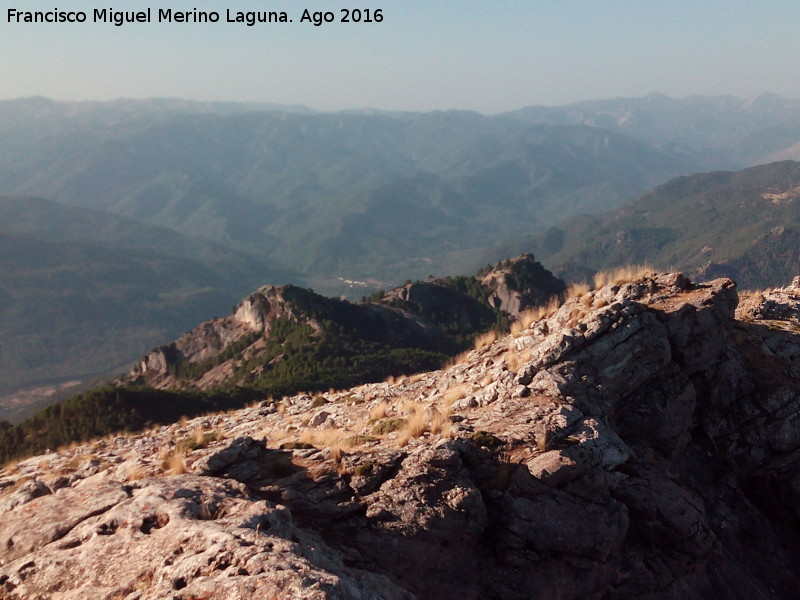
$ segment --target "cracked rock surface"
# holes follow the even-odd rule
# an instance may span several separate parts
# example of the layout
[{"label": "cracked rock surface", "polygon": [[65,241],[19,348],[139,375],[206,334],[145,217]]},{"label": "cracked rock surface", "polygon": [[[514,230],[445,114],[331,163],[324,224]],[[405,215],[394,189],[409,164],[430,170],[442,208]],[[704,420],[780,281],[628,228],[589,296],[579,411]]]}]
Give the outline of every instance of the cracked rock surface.
[{"label": "cracked rock surface", "polygon": [[729,279],[696,285],[678,273],[646,276],[572,297],[551,314],[439,371],[320,395],[300,395],[125,436],[107,438],[69,450],[30,458],[0,471],[0,599],[23,599],[419,599],[795,599],[800,593],[800,345],[794,287],[748,299],[735,315],[739,295]]}]

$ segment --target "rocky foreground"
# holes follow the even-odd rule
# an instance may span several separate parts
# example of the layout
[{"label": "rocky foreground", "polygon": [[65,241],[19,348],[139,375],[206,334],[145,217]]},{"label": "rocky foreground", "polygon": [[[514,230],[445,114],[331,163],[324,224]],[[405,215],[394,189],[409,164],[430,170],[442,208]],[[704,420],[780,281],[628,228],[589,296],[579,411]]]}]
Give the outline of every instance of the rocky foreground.
[{"label": "rocky foreground", "polygon": [[679,274],[646,276],[571,297],[559,309],[468,355],[448,369],[345,391],[264,402],[236,412],[207,416],[131,436],[121,436],[19,462],[0,473],[0,598],[7,599],[412,599],[634,598],[671,599],[787,599],[800,597],[800,335],[800,289],[792,287],[747,299],[736,319],[737,291],[729,279],[696,286]]}]

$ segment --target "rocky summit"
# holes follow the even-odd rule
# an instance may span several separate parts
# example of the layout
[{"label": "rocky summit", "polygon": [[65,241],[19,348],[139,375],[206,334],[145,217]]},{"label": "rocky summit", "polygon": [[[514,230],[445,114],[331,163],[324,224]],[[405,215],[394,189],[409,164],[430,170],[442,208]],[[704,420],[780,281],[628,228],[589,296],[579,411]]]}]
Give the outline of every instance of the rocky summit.
[{"label": "rocky summit", "polygon": [[[157,347],[141,358],[129,373],[118,380],[119,384],[139,384],[161,389],[194,388],[208,390],[231,384],[251,385],[259,381],[266,387],[276,379],[276,370],[295,373],[306,365],[288,365],[303,349],[315,348],[311,362],[319,362],[323,344],[342,361],[336,364],[339,380],[349,381],[346,385],[384,379],[388,374],[406,371],[416,364],[405,355],[392,359],[391,350],[405,349],[439,353],[430,360],[418,359],[427,368],[441,364],[443,358],[462,349],[464,340],[504,320],[518,318],[522,312],[563,293],[566,286],[537,262],[532,254],[525,254],[483,269],[477,276],[434,278],[405,284],[356,304],[344,300],[322,297],[311,290],[292,286],[264,286],[244,298],[227,317],[207,321],[168,344]],[[357,374],[355,360],[345,361],[351,354],[358,354],[363,362],[379,363],[378,367]],[[305,381],[310,386],[326,379],[329,387],[332,375],[328,373],[315,381]],[[341,377],[349,365],[352,377]],[[373,344],[366,352],[364,342]],[[294,343],[286,344],[288,338],[294,338]]]},{"label": "rocky summit", "polygon": [[587,599],[791,599],[800,592],[800,428],[798,287],[748,297],[738,315],[735,283],[725,278],[697,286],[680,274],[642,274],[589,291],[576,289],[560,307],[524,314],[508,336],[469,352],[446,369],[330,393],[269,399],[235,412],[215,414],[30,458],[0,471],[0,599],[180,600],[223,599]]}]

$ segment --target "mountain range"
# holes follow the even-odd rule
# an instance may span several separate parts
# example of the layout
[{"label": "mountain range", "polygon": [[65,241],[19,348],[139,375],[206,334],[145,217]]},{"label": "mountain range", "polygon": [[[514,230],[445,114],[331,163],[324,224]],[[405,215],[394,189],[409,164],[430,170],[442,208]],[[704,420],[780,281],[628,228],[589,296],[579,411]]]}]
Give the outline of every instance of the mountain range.
[{"label": "mountain range", "polygon": [[205,240],[187,237],[170,230],[147,225],[100,210],[70,207],[40,198],[22,197],[0,197],[0,317],[0,391],[9,391],[31,382],[86,378],[109,372],[157,341],[179,334],[205,317],[238,301],[244,293],[261,284],[265,279],[301,282],[301,278],[265,259],[260,259]]},{"label": "mountain range", "polygon": [[560,275],[576,281],[590,277],[593,271],[611,268],[624,263],[647,264],[659,269],[675,268],[704,280],[724,276],[735,279],[744,288],[760,289],[788,281],[800,271],[800,162],[784,161],[733,172],[716,172],[676,178],[604,215],[574,217],[545,231],[502,247],[508,252],[517,247],[535,252],[538,258]]},{"label": "mountain range", "polygon": [[[266,284],[300,283],[328,295],[356,298],[410,279],[471,271],[507,256],[533,252],[566,277],[587,274],[612,262],[580,255],[581,242],[595,235],[596,216],[583,217],[583,234],[565,224],[573,215],[608,213],[671,178],[713,169],[738,169],[793,153],[800,138],[799,102],[769,95],[747,100],[728,97],[651,97],[584,102],[564,107],[533,107],[490,117],[469,112],[395,113],[368,110],[320,114],[305,107],[161,100],[67,103],[34,98],[0,102],[0,233],[3,237],[2,319],[0,323],[0,393],[107,373],[211,316],[223,314],[247,292]],[[793,225],[780,222],[791,204],[752,213],[764,222],[693,249],[668,248],[658,227],[633,227],[619,251],[608,253],[617,262],[640,260],[634,240],[646,229],[670,255],[641,257],[656,264],[732,275],[758,286],[782,284],[790,270]],[[712,214],[694,211],[690,217],[700,231]],[[751,248],[747,240],[754,235],[761,241]]]}]

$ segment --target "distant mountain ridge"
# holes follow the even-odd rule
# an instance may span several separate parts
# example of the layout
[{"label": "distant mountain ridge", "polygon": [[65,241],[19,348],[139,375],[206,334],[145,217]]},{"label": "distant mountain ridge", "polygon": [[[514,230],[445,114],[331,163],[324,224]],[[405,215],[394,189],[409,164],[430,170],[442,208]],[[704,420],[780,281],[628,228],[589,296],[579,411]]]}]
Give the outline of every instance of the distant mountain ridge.
[{"label": "distant mountain ridge", "polygon": [[612,131],[638,139],[703,153],[718,168],[735,168],[772,161],[769,155],[790,147],[800,139],[800,100],[790,99],[767,93],[749,98],[741,98],[730,96],[691,96],[679,99],[656,93],[637,98],[622,98],[584,101],[562,106],[530,106],[504,115],[538,124],[559,125],[586,125]]},{"label": "distant mountain ridge", "polygon": [[393,282],[440,273],[475,269],[481,248],[534,228],[542,228],[578,211],[603,212],[668,178],[697,168],[695,158],[612,132],[582,125],[541,126],[505,116],[489,117],[465,111],[422,113],[334,113],[302,114],[276,110],[194,110],[165,101],[88,104],[77,111],[72,107],[36,99],[0,104],[0,153],[0,194],[36,195],[74,206],[99,208],[196,237],[203,237],[254,255],[271,257],[287,267],[312,274],[345,275],[352,279],[376,278]]},{"label": "distant mountain ridge", "polygon": [[180,332],[238,300],[242,294],[266,279],[301,282],[301,277],[271,263],[201,239],[188,238],[172,231],[143,224],[99,210],[70,207],[38,198],[0,197],[0,334],[0,393],[39,383],[94,376],[118,368],[135,358],[143,348]]},{"label": "distant mountain ridge", "polygon": [[549,268],[572,280],[578,280],[599,269],[607,269],[621,264],[646,263],[656,268],[677,268],[705,280],[725,276],[735,279],[744,288],[776,287],[800,273],[800,162],[785,161],[763,165],[735,172],[715,172],[676,178],[606,215],[573,217],[556,227],[504,247],[507,252],[519,247],[533,250]]}]

